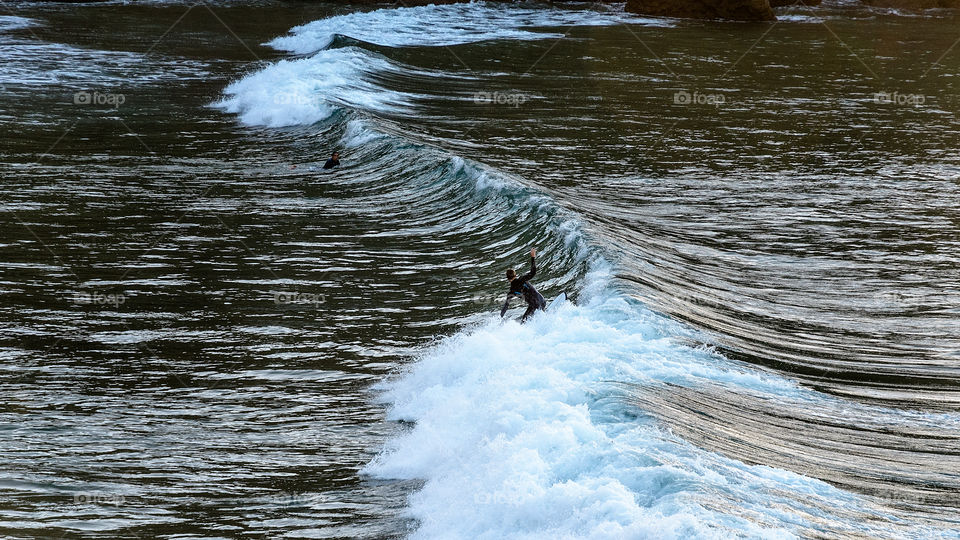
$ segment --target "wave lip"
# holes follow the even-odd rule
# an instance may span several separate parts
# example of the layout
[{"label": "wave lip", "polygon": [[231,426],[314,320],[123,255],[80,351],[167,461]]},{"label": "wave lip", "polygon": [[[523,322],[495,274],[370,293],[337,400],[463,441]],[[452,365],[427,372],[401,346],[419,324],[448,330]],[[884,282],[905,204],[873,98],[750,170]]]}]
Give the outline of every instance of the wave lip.
[{"label": "wave lip", "polygon": [[540,6],[536,8],[478,2],[474,3],[435,5],[399,8],[387,8],[366,12],[358,12],[326,18],[293,28],[290,35],[276,38],[266,45],[297,54],[307,54],[329,47],[337,34],[374,44],[391,47],[410,46],[447,46],[498,39],[517,40],[537,40],[563,37],[563,33],[530,30],[540,27],[599,26],[625,23],[667,26],[674,24],[667,20],[639,17],[621,12],[585,10],[564,10]]},{"label": "wave lip", "polygon": [[373,82],[373,76],[388,73],[399,73],[402,69],[383,57],[355,46],[323,51],[307,58],[280,61],[230,84],[224,91],[226,96],[213,105],[229,113],[238,114],[243,124],[273,127],[313,124],[329,118],[341,107],[349,107],[373,112],[400,112],[410,106],[411,95],[388,90]]}]

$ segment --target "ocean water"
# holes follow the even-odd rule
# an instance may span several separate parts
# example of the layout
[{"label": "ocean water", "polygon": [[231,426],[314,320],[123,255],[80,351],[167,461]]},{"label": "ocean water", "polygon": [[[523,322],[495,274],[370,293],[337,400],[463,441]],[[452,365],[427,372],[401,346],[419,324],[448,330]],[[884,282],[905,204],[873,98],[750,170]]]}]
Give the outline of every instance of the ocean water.
[{"label": "ocean water", "polygon": [[[841,2],[781,9],[779,24],[721,23],[633,17],[618,6],[473,3],[447,6],[389,7],[259,1],[201,5],[171,2],[11,6],[0,20],[0,120],[3,124],[0,283],[0,433],[0,534],[11,537],[198,538],[960,538],[960,307],[960,183],[957,12],[939,9],[918,14]],[[521,326],[519,305],[501,321],[505,267],[526,268],[531,247],[539,249],[536,285],[549,298],[569,296]],[[340,169],[320,169],[333,149],[342,152]]]}]

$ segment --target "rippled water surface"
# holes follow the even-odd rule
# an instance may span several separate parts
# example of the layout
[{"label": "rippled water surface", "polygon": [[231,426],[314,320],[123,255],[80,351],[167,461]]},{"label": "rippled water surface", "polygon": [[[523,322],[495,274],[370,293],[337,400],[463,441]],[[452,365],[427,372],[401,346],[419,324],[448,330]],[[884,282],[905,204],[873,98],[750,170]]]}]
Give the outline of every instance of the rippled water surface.
[{"label": "rippled water surface", "polygon": [[[783,9],[778,24],[709,23],[633,17],[609,6],[476,5],[386,9],[264,1],[221,4],[8,4],[0,18],[0,459],[0,534],[12,537],[438,537],[958,537],[960,498],[960,139],[960,15],[945,9],[913,14],[840,3]],[[525,327],[493,320],[505,292],[504,267],[525,267],[530,246],[540,249],[537,285],[550,299],[564,290],[578,305],[559,306]],[[337,147],[344,165],[331,173],[319,167]]]}]

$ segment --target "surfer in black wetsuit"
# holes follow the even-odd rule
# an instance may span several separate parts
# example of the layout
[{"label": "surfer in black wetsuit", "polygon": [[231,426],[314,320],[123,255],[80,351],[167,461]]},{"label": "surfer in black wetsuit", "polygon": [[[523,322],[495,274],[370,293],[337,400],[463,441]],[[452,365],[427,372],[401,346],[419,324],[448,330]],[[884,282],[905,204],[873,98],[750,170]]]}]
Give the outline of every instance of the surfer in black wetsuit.
[{"label": "surfer in black wetsuit", "polygon": [[531,248],[531,271],[522,276],[518,277],[513,269],[506,270],[506,276],[511,285],[505,302],[501,311],[501,317],[504,316],[509,306],[509,303],[512,298],[522,296],[527,303],[528,307],[521,319],[521,323],[526,321],[537,309],[545,310],[546,306],[546,302],[544,298],[529,281],[536,273],[536,265],[535,260],[536,250]]},{"label": "surfer in black wetsuit", "polygon": [[331,169],[336,167],[340,165],[339,156],[339,152],[334,151],[330,159],[326,161],[322,168],[325,169]]}]

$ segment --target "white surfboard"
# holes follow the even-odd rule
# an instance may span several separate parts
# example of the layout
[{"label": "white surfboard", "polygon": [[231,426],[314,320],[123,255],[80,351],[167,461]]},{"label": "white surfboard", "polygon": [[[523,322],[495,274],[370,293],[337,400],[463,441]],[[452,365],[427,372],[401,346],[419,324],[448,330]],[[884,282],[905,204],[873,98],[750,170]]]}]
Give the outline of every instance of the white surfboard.
[{"label": "white surfboard", "polygon": [[547,308],[548,310],[552,308],[557,307],[567,302],[566,293],[560,293],[557,297],[548,304]]}]

